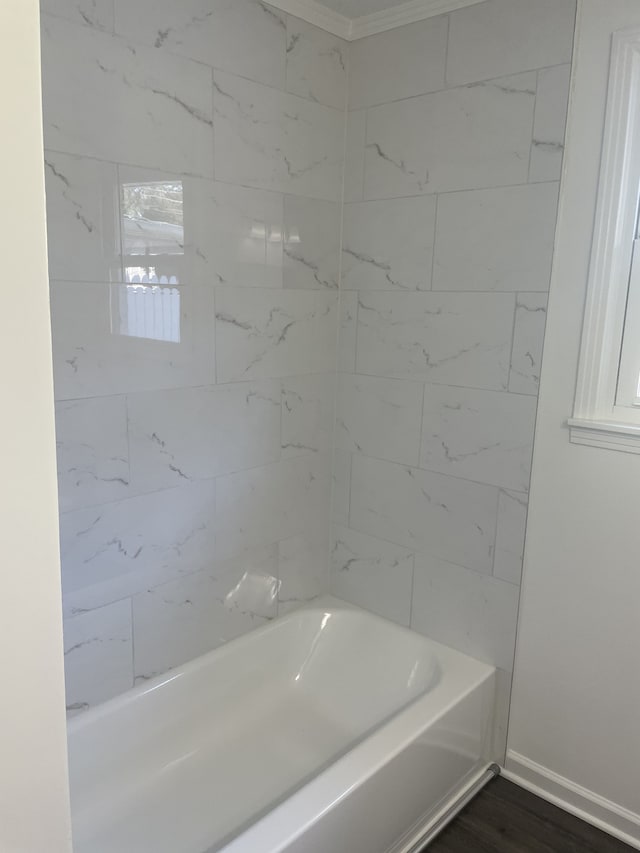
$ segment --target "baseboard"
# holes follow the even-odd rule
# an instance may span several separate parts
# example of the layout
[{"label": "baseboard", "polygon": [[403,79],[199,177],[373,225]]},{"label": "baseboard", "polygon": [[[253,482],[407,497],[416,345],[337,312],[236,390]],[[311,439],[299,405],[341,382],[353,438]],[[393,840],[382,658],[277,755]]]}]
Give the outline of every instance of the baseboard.
[{"label": "baseboard", "polygon": [[548,769],[509,749],[503,771],[504,777],[559,807],[619,839],[635,849],[640,850],[640,816],[559,775]]}]

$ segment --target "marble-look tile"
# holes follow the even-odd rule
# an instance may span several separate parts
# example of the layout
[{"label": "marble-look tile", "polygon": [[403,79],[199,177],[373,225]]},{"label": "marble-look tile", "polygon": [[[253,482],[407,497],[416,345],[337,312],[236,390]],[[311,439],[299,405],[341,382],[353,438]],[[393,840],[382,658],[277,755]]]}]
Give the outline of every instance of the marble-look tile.
[{"label": "marble-look tile", "polygon": [[413,553],[407,549],[348,529],[339,527],[334,529],[331,559],[330,593],[400,624],[408,626],[410,621],[413,574]]},{"label": "marble-look tile", "polygon": [[433,282],[433,290],[496,291],[547,291],[549,287],[555,232],[558,186],[554,183],[445,194],[439,197]]},{"label": "marble-look tile", "polygon": [[258,382],[176,389],[133,394],[128,397],[130,459],[132,488],[138,491],[153,491],[274,462],[280,458],[280,383],[274,379]]},{"label": "marble-look tile", "polygon": [[43,67],[47,70],[43,77],[44,132],[46,148],[122,163],[139,164],[170,171],[212,176],[213,170],[212,72],[205,66],[124,41],[94,29],[48,17],[43,19],[42,34]]},{"label": "marble-look tile", "polygon": [[286,196],[284,202],[284,288],[338,289],[340,242],[340,226],[341,220],[340,207],[336,202],[292,196]]},{"label": "marble-look tile", "polygon": [[565,130],[568,107],[571,65],[565,65],[538,71],[538,83],[529,179],[533,181],[552,181],[560,178],[564,149]]},{"label": "marble-look tile", "polygon": [[290,459],[271,465],[217,478],[216,550],[218,559],[227,559],[260,545],[293,537],[322,523],[323,515],[328,515],[330,480],[328,473],[329,461],[318,453]]},{"label": "marble-look tile", "polygon": [[342,284],[345,289],[368,290],[426,290],[430,288],[436,214],[436,196],[427,196],[345,204],[343,227]]},{"label": "marble-look tile", "polygon": [[364,191],[364,170],[365,150],[366,118],[367,110],[350,110],[347,116],[344,174],[344,199],[345,203],[362,200]]},{"label": "marble-look tile", "polygon": [[86,591],[86,600],[78,593],[73,600],[76,610],[98,606],[138,592],[153,584],[210,566],[214,555],[215,537],[215,482],[203,481],[61,515],[61,552],[64,595]]},{"label": "marble-look tile", "polygon": [[335,367],[336,320],[337,294],[310,290],[261,290],[217,288],[216,299],[217,377],[219,382],[269,377],[277,377],[305,373],[328,373]]},{"label": "marble-look tile", "polygon": [[[213,287],[138,287],[122,284],[109,285],[55,281],[51,289],[51,301],[55,387],[57,399],[72,399],[163,388],[211,384],[215,375]],[[152,323],[141,323],[135,308],[139,296],[152,303],[160,316],[167,299],[174,322],[173,332],[162,339],[162,331]]]},{"label": "marble-look tile", "polygon": [[284,87],[285,75],[286,15],[275,8],[257,0],[182,0],[178,3],[168,0],[116,0],[116,31],[120,34],[152,46],[161,57],[174,53],[208,65],[280,88]]},{"label": "marble-look tile", "polygon": [[344,526],[348,526],[350,495],[352,453],[334,447],[332,465],[332,523]]},{"label": "marble-look tile", "polygon": [[129,598],[110,605],[64,620],[64,642],[66,697],[67,712],[74,714],[107,700],[133,687],[133,664],[131,602]]},{"label": "marble-look tile", "polygon": [[485,662],[510,671],[513,665],[519,591],[517,586],[434,558],[425,554],[416,554],[415,563],[411,627],[435,640]]},{"label": "marble-look tile", "polygon": [[339,303],[338,357],[338,370],[345,372],[355,372],[356,357],[357,329],[358,293],[354,291],[349,292],[342,290],[340,294]]},{"label": "marble-look tile", "polygon": [[338,201],[341,197],[344,132],[344,114],[338,110],[234,76],[216,71],[214,75],[214,100],[215,176],[218,180],[293,194]]},{"label": "marble-look tile", "polygon": [[264,624],[277,615],[277,545],[271,545],[246,554],[242,558],[221,563],[143,592],[133,598],[133,618],[135,653],[135,678],[139,683],[208,652],[233,639]]},{"label": "marble-look tile", "polygon": [[357,40],[350,44],[349,93],[349,109],[366,107],[439,90],[444,87],[447,43],[448,19],[442,15]]},{"label": "marble-look tile", "polygon": [[517,295],[513,346],[509,379],[509,390],[516,393],[538,395],[546,319],[547,299],[546,294],[522,293]]},{"label": "marble-look tile", "polygon": [[498,496],[496,488],[366,457],[354,455],[352,462],[350,520],[350,528],[379,537],[416,551],[424,551],[434,556],[489,573],[492,568]]},{"label": "marble-look tile", "polygon": [[424,385],[419,383],[396,379],[389,379],[347,374],[341,374],[338,378],[338,389],[336,405],[336,420],[335,443],[338,448],[408,465],[417,465],[420,451],[420,436]]},{"label": "marble-look tile", "polygon": [[335,401],[335,374],[314,374],[310,375],[285,378],[282,383],[282,412],[281,437],[282,459],[309,454],[328,454],[332,444]]},{"label": "marble-look tile", "polygon": [[527,180],[537,76],[532,72],[439,92],[371,108],[367,114],[364,194],[367,199],[402,196],[523,183]]},{"label": "marble-look tile", "polygon": [[118,226],[118,181],[116,165],[54,152],[45,152],[45,165],[49,272],[50,279],[78,280],[103,282],[122,281],[123,274],[120,253],[120,232]]},{"label": "marble-look tile", "polygon": [[[432,178],[427,163],[432,162],[432,169],[437,168],[434,153],[435,144],[430,141],[430,136],[441,135],[447,125],[429,128],[426,99],[438,97],[432,95],[394,102],[371,108],[366,113],[363,195],[364,199],[386,198],[415,195],[450,188],[436,185],[432,190]],[[447,160],[441,146],[438,157],[440,168]]]},{"label": "marble-look tile", "polygon": [[185,194],[185,245],[195,253],[200,280],[213,284],[241,287],[260,287],[281,288],[283,283],[283,198],[280,194],[215,182],[187,179],[184,184]]},{"label": "marble-look tile", "polygon": [[300,19],[289,15],[287,19],[287,42],[286,87],[288,92],[305,97],[317,102],[343,110],[346,104],[347,72],[347,63],[350,47],[347,42],[319,28]]},{"label": "marble-look tile", "polygon": [[125,498],[129,494],[130,482],[126,399],[120,395],[58,403],[56,407],[56,434],[59,504],[62,512]]},{"label": "marble-look tile", "polygon": [[513,321],[514,296],[510,294],[446,293],[361,293],[359,297],[358,316],[357,373],[501,390],[506,390]]},{"label": "marble-look tile", "polygon": [[490,0],[451,13],[447,67],[447,83],[453,85],[487,79],[527,70],[568,63],[571,59],[576,7],[576,0],[537,0],[533,3],[528,0]]},{"label": "marble-look tile", "polygon": [[425,387],[420,466],[426,469],[479,482],[528,492],[537,400],[533,397],[499,392],[441,386],[429,385]]},{"label": "marble-look tile", "polygon": [[40,7],[41,13],[49,14],[94,27],[112,31],[114,26],[114,0],[40,0]]},{"label": "marble-look tile", "polygon": [[278,614],[282,615],[319,596],[329,592],[328,560],[329,556],[329,528],[323,524],[317,524],[307,530],[281,541],[278,546],[279,560],[279,579]]},{"label": "marble-look tile", "polygon": [[501,491],[499,500],[495,555],[493,574],[498,578],[518,585],[521,580],[528,501],[527,494],[518,492],[506,491]]}]

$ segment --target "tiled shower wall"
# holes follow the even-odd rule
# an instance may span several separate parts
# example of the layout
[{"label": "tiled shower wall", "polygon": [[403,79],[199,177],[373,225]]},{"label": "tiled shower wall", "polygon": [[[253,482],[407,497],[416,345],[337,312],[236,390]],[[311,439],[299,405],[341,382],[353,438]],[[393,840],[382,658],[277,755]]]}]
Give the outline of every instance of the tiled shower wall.
[{"label": "tiled shower wall", "polygon": [[100,702],[252,628],[326,588],[329,551],[330,449],[333,423],[340,225],[346,84],[346,45],[338,39],[255,0],[43,0],[43,81],[50,267],[57,415],[68,709],[72,712]]},{"label": "tiled shower wall", "polygon": [[[44,92],[50,255],[58,430],[68,703],[72,711],[98,702],[254,627],[327,588],[327,564],[332,592],[498,666],[504,712],[512,664],[534,420],[566,112],[575,0],[494,0],[349,44],[255,0],[43,0]],[[335,402],[333,544],[329,555],[329,475]],[[349,91],[342,241],[340,234],[345,96]]]},{"label": "tiled shower wall", "polygon": [[500,715],[496,755],[502,745],[513,657],[535,416],[563,148],[575,8],[575,0],[492,0],[351,44],[335,452],[331,592],[499,667]]}]

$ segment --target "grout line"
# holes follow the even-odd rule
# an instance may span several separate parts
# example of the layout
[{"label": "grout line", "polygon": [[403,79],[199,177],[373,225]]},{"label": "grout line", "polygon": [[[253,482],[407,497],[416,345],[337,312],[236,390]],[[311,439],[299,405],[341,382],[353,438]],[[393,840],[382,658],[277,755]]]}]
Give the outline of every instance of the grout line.
[{"label": "grout line", "polygon": [[128,463],[128,488],[132,490],[132,480],[131,457],[130,425],[130,416],[128,395],[125,393],[124,398],[126,426],[127,449]]},{"label": "grout line", "polygon": [[[537,72],[570,65],[570,63],[560,63],[555,65],[529,69],[476,80],[448,85],[433,89],[428,89],[422,92],[373,103],[353,108],[353,112],[363,109],[372,110],[387,106],[434,96],[463,89],[475,88],[484,85],[491,85],[503,80],[528,74],[537,74]],[[517,94],[532,96],[532,92],[525,89],[517,90]]]},{"label": "grout line", "polygon": [[431,292],[439,292],[434,290],[434,282],[435,264],[437,243],[438,231],[438,221],[440,202],[440,195],[436,192],[435,199],[434,221],[433,232],[432,254],[431,261],[430,286],[427,290]]},{"label": "grout line", "polygon": [[349,531],[384,543],[409,552],[414,557],[414,571],[415,569],[415,558],[418,556],[430,557],[436,560],[466,571],[483,578],[489,579],[501,584],[506,584],[510,587],[519,587],[517,585],[499,578],[494,578],[490,570],[484,571],[455,562],[426,549],[413,546],[394,541],[378,534],[352,526],[336,525],[336,526]]},{"label": "grout line", "polygon": [[[45,156],[52,154],[130,169],[138,169],[164,176],[206,182],[264,193],[326,202],[340,205],[340,198],[297,193],[293,192],[289,189],[276,189],[259,184],[243,183],[239,181],[232,181],[203,174],[187,172],[129,162],[125,163],[88,154],[68,151],[54,147],[46,146],[44,150]],[[361,203],[438,195],[450,195],[455,194],[540,186],[547,184],[560,184],[559,178],[533,182],[525,181],[494,184],[462,188],[442,189],[429,192],[369,197],[355,200],[344,202],[349,205]],[[364,167],[363,169],[363,185],[364,183]],[[365,112],[369,112],[368,107]]]},{"label": "grout line", "polygon": [[131,621],[131,647],[132,669],[132,686],[135,686],[136,676],[136,666],[135,643],[134,616],[134,596],[130,595]]},{"label": "grout line", "polygon": [[366,181],[366,158],[367,142],[369,119],[369,108],[365,107],[364,110],[364,134],[362,152],[362,161],[360,186],[361,201],[366,199],[365,193]]},{"label": "grout line", "polygon": [[347,68],[345,78],[345,100],[343,114],[342,180],[340,206],[337,269],[337,281],[338,285],[336,319],[336,331],[334,343],[335,351],[335,359],[333,405],[331,428],[331,440],[329,454],[330,474],[330,485],[328,523],[328,547],[326,569],[326,580],[327,590],[331,589],[332,536],[334,511],[336,498],[335,471],[336,461],[335,457],[337,420],[337,405],[339,386],[339,376],[341,372],[340,356],[343,333],[342,326],[343,289],[342,284],[343,262],[345,195],[347,174],[347,158],[349,110],[350,51],[347,51]]},{"label": "grout line", "polygon": [[353,360],[353,373],[357,374],[359,338],[359,321],[360,299],[360,291],[355,291],[357,295],[355,303],[354,321],[355,327],[355,336]]},{"label": "grout line", "polygon": [[451,25],[451,13],[446,14],[447,24],[446,30],[447,29],[445,45],[444,70],[444,76],[443,87],[446,91],[448,87],[447,76],[449,61],[449,50],[452,26]]},{"label": "grout line", "polygon": [[350,528],[351,522],[351,513],[352,491],[353,469],[353,465],[354,453],[351,451],[345,451],[349,453],[349,465],[347,489],[348,490],[347,499],[347,528]]},{"label": "grout line", "polygon": [[282,376],[265,377],[241,380],[236,379],[223,382],[165,387],[120,391],[107,394],[93,394],[81,397],[71,397],[57,398],[55,403],[81,402],[86,400],[101,399],[117,397],[160,393],[201,390],[208,390],[218,388],[232,388],[236,386],[246,386],[273,383],[295,379],[328,375],[331,371],[324,370],[306,373],[293,373]]},{"label": "grout line", "polygon": [[[228,382],[193,385],[177,386],[169,388],[157,388],[123,391],[107,394],[94,394],[90,396],[71,398],[59,398],[55,400],[55,404],[71,403],[128,396],[152,394],[162,394],[174,392],[233,388],[237,386],[283,382],[292,379],[306,378],[329,375],[326,370],[313,373],[303,374],[292,374],[282,377],[271,377],[247,380],[233,380]],[[449,382],[445,383],[433,382],[419,376],[402,376],[373,374],[360,370],[341,371],[342,375],[360,376],[383,381],[395,381],[429,385],[490,393],[508,394],[512,396],[520,396],[524,398],[538,398],[538,393],[515,392],[502,388],[493,388],[482,386],[461,385]]]},{"label": "grout line", "polygon": [[[514,189],[519,188],[523,189],[541,186],[548,184],[560,184],[559,178],[530,182],[528,180],[511,183],[504,183],[462,188],[442,189],[419,193],[404,193],[395,195],[373,196],[346,202],[348,206],[373,202],[394,201],[404,199],[418,198],[476,193]],[[235,186],[241,185],[231,184]]]},{"label": "grout line", "polygon": [[524,491],[520,488],[508,486],[501,484],[500,485],[457,475],[450,472],[445,472],[423,467],[419,465],[409,465],[405,463],[394,460],[385,459],[353,451],[353,455],[359,458],[394,466],[409,471],[421,472],[427,474],[431,474],[455,482],[469,483],[489,489],[513,492],[528,498],[529,491]]},{"label": "grout line", "polygon": [[[285,382],[282,378],[279,382],[280,389],[279,426],[279,448],[278,461],[283,461],[283,449],[284,433],[283,435],[284,417],[283,411],[285,404],[285,399],[286,395],[285,388]],[[305,453],[300,455],[306,455]]]},{"label": "grout line", "polygon": [[361,293],[370,296],[375,296],[376,294],[423,295],[435,294],[444,295],[453,295],[457,294],[464,295],[482,294],[487,295],[536,294],[548,296],[549,290],[547,289],[534,290],[528,289],[524,290],[474,289],[469,290],[449,288],[443,289],[435,289],[381,288],[348,288],[344,292]]},{"label": "grout line", "polygon": [[217,124],[216,117],[216,93],[215,70],[211,67],[211,84],[212,88],[211,95],[212,119],[212,131],[211,135],[212,157],[212,168],[213,180],[216,181],[216,128]]},{"label": "grout line", "polygon": [[493,539],[493,549],[491,575],[492,577],[496,577],[495,572],[495,566],[497,549],[497,545],[500,509],[500,498],[503,491],[502,487],[498,490],[496,508],[496,515]]},{"label": "grout line", "polygon": [[422,456],[422,449],[424,434],[424,417],[426,398],[426,389],[427,383],[424,382],[422,392],[422,403],[420,423],[419,445],[418,450],[418,454],[417,467],[420,467],[420,464]]},{"label": "grout line", "polygon": [[316,452],[309,452],[303,454],[274,460],[249,467],[226,472],[221,472],[208,477],[190,479],[187,483],[179,483],[165,486],[148,491],[137,491],[124,497],[95,504],[84,504],[72,509],[60,513],[60,519],[81,512],[97,511],[104,507],[109,507],[135,500],[145,498],[167,492],[175,492],[206,484],[215,485],[219,480],[284,465],[296,463],[302,460],[310,460],[319,458],[320,454]]},{"label": "grout line", "polygon": [[[515,341],[517,316],[518,302],[517,294],[514,294],[513,322],[511,336],[511,343],[509,355],[509,362],[508,367],[507,382],[505,391],[510,394],[509,387],[511,381],[511,377],[513,361],[513,356]],[[537,392],[535,395],[526,395],[529,396],[538,396]]]},{"label": "grout line", "polygon": [[[496,289],[468,289],[446,288],[441,289],[419,288],[343,288],[342,293],[354,293],[372,296],[379,294],[395,294],[402,296],[438,294],[443,295],[471,295],[475,294],[484,295],[537,294],[549,296],[549,287],[537,290],[529,288],[523,290],[515,289],[504,290]],[[193,290],[197,288],[206,290],[213,289],[220,291],[233,292],[240,294],[254,291],[268,293],[279,293],[283,295],[304,293],[317,296],[323,294],[329,296],[338,295],[338,288],[305,288],[229,285],[220,285],[202,282],[193,284],[185,283],[166,285],[158,285],[175,288],[179,290],[189,288]],[[127,286],[131,283],[124,281],[89,281],[85,279],[51,278],[50,283],[55,286],[77,286],[86,289],[93,287]]]},{"label": "grout line", "polygon": [[411,628],[413,624],[414,620],[414,600],[415,578],[416,567],[415,564],[415,552],[412,552],[411,561],[412,562],[411,579],[410,599],[409,606],[409,620],[408,627]]},{"label": "grout line", "polygon": [[535,131],[536,121],[538,113],[539,101],[540,75],[539,69],[536,73],[536,91],[530,139],[530,145],[528,169],[527,173],[528,177],[528,183],[531,184],[532,182],[531,174],[534,149]]},{"label": "grout line", "polygon": [[212,321],[213,347],[213,352],[214,362],[213,369],[214,385],[220,385],[218,374],[219,373],[218,366],[218,340],[216,299],[217,293],[217,289],[214,285],[212,296],[213,314]]}]

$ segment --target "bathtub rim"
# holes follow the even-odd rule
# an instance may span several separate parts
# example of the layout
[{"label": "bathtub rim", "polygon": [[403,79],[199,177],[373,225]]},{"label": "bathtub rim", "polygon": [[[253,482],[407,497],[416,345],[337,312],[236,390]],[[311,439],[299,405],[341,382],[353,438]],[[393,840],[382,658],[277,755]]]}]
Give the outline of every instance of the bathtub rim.
[{"label": "bathtub rim", "polygon": [[[197,672],[216,657],[228,654],[272,631],[275,624],[293,620],[302,613],[325,610],[335,610],[363,614],[373,621],[389,627],[394,631],[419,637],[434,648],[436,652],[442,649],[446,655],[453,653],[493,672],[495,668],[403,625],[394,622],[371,611],[330,595],[323,595],[310,600],[294,610],[288,612],[211,650],[174,667],[169,670],[130,688],[124,692],[77,714],[67,719],[67,740],[76,733],[102,718],[115,712],[121,707],[129,705],[138,698],[154,691],[178,679]],[[424,698],[425,694],[421,694],[409,701],[409,705]],[[391,718],[402,712],[406,706],[402,706]],[[380,725],[386,725],[389,720],[385,720]]]}]

